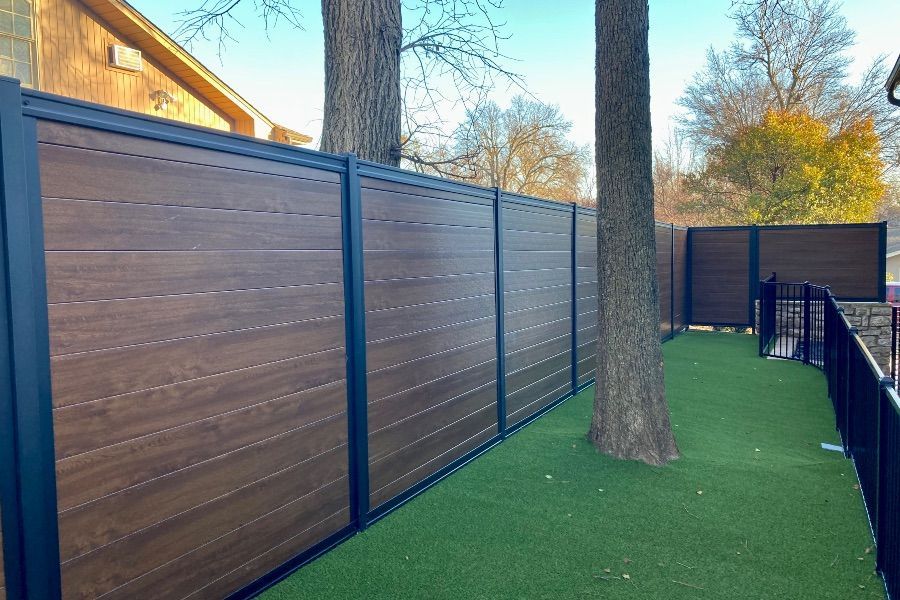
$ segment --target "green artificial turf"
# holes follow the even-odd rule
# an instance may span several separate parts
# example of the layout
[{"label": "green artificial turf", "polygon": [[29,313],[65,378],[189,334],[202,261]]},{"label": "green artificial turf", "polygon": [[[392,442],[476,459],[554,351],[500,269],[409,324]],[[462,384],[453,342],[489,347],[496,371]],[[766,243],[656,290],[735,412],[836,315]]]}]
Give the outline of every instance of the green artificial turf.
[{"label": "green artificial turf", "polygon": [[265,600],[309,599],[484,599],[513,598],[720,599],[824,599],[884,598],[881,580],[875,576],[870,536],[852,465],[839,454],[821,449],[820,442],[838,443],[823,375],[814,368],[791,362],[760,359],[756,355],[756,338],[748,335],[691,332],[665,344],[667,394],[682,458],[661,469],[611,459],[596,452],[585,438],[592,410],[592,388],[572,399],[378,523],[301,570],[262,596]]}]

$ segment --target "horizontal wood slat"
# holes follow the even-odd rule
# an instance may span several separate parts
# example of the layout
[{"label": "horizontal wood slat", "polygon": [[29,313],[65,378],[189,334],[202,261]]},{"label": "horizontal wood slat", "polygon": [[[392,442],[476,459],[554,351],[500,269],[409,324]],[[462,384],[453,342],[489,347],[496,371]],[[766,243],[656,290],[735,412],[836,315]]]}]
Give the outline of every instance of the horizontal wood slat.
[{"label": "horizontal wood slat", "polygon": [[46,264],[48,300],[53,303],[114,299],[218,291],[250,289],[324,283],[337,283],[342,281],[341,271],[342,259],[340,251],[216,251],[200,252],[180,251],[156,252],[46,252]]},{"label": "horizontal wood slat", "polygon": [[[37,126],[38,142],[140,157],[149,165],[149,159],[158,159],[197,165],[212,166],[250,172],[301,178],[336,183],[341,181],[338,173],[300,165],[185,145],[77,126],[63,123],[39,120]],[[153,188],[165,185],[166,180],[155,180]],[[130,172],[131,168],[116,172],[116,176]],[[152,172],[155,167],[145,166]]]},{"label": "horizontal wood slat", "polygon": [[365,296],[367,311],[407,306],[493,294],[495,289],[493,272],[488,273],[392,280],[370,281],[365,283]]},{"label": "horizontal wood slat", "polygon": [[76,200],[44,199],[45,246],[46,250],[103,250],[107,251],[168,250],[201,251],[220,250],[339,250],[341,243],[341,225],[339,217],[297,215],[165,206],[158,206]]},{"label": "horizontal wood slat", "polygon": [[153,160],[120,154],[45,144],[39,146],[41,168],[41,190],[44,197],[160,205],[283,213],[340,216],[340,188],[339,184],[241,170],[162,160]]}]

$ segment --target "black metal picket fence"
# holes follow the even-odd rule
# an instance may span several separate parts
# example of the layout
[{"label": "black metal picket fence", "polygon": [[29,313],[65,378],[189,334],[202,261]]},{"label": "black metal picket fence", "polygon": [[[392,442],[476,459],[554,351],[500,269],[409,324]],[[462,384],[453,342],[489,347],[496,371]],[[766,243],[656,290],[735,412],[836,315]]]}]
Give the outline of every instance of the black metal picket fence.
[{"label": "black metal picket fence", "polygon": [[[760,283],[760,355],[799,360],[823,369],[828,383],[828,393],[834,407],[836,424],[845,454],[855,466],[876,549],[876,568],[883,578],[889,597],[900,598],[900,459],[900,400],[892,378],[885,376],[858,334],[857,328],[850,325],[835,297],[826,286],[776,282],[774,275]],[[801,347],[800,352],[788,352],[790,344],[778,342],[792,337],[792,345]]]},{"label": "black metal picket fence", "polygon": [[824,307],[830,292],[828,287],[813,285],[808,282],[800,283],[778,282],[775,272],[760,282],[759,347],[760,355],[800,361],[808,364],[823,365],[824,331]]}]

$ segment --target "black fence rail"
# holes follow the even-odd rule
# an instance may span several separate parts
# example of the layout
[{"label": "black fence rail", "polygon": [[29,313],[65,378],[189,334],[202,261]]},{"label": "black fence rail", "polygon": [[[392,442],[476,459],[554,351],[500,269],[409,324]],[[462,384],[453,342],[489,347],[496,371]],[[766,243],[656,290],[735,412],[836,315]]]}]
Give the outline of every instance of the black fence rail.
[{"label": "black fence rail", "polygon": [[[900,598],[900,454],[900,400],[892,377],[886,377],[859,336],[856,328],[850,325],[835,297],[827,287],[808,284],[789,284],[777,282],[771,277],[760,283],[760,354],[803,361],[822,369],[827,379],[829,397],[834,407],[837,431],[840,435],[845,455],[852,460],[856,470],[876,549],[876,568],[883,578],[889,597]],[[779,337],[796,337],[799,331],[800,354],[781,351],[788,344],[778,344]],[[785,313],[785,303],[793,303]]]},{"label": "black fence rail", "polygon": [[892,306],[892,312],[891,325],[892,329],[891,344],[891,353],[890,374],[896,385],[898,372],[898,360],[900,360],[900,348],[898,348],[898,342],[900,342],[900,334],[898,334],[898,327],[900,327],[900,306]]},{"label": "black fence rail", "polygon": [[798,283],[778,282],[774,273],[759,283],[760,310],[759,317],[759,355],[798,361],[822,367],[824,363],[825,317],[825,305],[830,293],[828,286],[813,285],[808,282]]}]

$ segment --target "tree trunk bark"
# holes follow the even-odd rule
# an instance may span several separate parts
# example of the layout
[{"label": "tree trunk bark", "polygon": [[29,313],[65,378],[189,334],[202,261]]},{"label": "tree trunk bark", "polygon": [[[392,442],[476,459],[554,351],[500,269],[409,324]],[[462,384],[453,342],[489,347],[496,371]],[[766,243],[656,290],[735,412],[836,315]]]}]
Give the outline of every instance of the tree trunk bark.
[{"label": "tree trunk bark", "polygon": [[672,432],[665,394],[659,324],[659,309],[653,200],[648,41],[648,0],[596,0],[596,155],[598,207],[598,332],[596,388],[593,416],[588,437],[600,451],[621,459],[634,459],[658,466],[680,456]]},{"label": "tree trunk bark", "polygon": [[323,130],[320,147],[322,151],[336,153],[353,152],[363,159],[394,166],[399,165],[401,128],[400,51],[402,40],[401,0],[322,0],[325,56],[325,93]]}]

